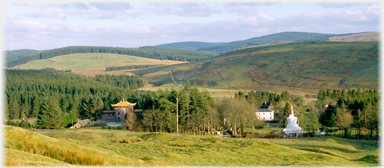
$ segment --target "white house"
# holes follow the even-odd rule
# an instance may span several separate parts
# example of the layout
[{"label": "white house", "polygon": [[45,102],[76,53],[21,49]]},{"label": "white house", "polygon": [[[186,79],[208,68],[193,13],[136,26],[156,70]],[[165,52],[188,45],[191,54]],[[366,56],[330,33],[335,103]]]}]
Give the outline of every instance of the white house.
[{"label": "white house", "polygon": [[274,120],[274,116],[275,108],[273,104],[274,103],[268,102],[264,102],[260,108],[256,110],[256,116],[261,120],[266,121],[270,121]]},{"label": "white house", "polygon": [[274,110],[268,109],[257,109],[256,116],[261,120],[266,121],[270,121],[274,120]]}]

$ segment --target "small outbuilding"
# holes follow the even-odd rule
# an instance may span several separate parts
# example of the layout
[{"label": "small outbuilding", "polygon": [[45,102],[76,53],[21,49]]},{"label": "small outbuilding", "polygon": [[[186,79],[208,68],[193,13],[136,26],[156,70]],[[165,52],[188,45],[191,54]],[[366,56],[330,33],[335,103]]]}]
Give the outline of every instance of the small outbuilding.
[{"label": "small outbuilding", "polygon": [[92,122],[88,119],[84,119],[86,120],[84,120],[79,121],[78,119],[78,122],[69,128],[71,129],[76,128],[80,128]]}]

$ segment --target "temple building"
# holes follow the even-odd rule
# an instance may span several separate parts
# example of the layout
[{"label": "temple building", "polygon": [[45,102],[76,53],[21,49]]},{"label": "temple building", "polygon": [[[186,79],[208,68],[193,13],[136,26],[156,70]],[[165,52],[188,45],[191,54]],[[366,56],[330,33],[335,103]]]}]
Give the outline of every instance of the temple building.
[{"label": "temple building", "polygon": [[123,100],[116,104],[111,104],[111,106],[115,109],[113,110],[107,110],[103,111],[104,113],[102,120],[107,121],[124,121],[126,114],[128,114],[130,112],[139,112],[143,110],[139,109],[135,110],[133,108],[134,105],[135,107],[136,103],[131,103],[123,99]]}]

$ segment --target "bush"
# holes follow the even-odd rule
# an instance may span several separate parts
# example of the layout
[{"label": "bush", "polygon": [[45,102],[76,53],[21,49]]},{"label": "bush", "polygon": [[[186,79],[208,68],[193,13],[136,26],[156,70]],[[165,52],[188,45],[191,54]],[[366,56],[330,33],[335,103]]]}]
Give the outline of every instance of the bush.
[{"label": "bush", "polygon": [[144,141],[142,138],[134,136],[135,137],[131,137],[119,139],[115,140],[116,143],[132,143]]}]

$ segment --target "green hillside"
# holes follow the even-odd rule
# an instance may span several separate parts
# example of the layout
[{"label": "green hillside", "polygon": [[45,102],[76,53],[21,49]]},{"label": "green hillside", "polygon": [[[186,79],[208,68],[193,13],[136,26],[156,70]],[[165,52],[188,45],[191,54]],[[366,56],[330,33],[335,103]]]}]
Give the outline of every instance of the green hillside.
[{"label": "green hillside", "polygon": [[285,41],[305,42],[308,41],[327,41],[331,37],[348,35],[352,35],[350,34],[323,34],[317,33],[297,32],[284,32],[280,33],[277,33],[258,37],[252,38],[246,40],[236,41],[231,42],[202,48],[196,49],[199,51],[208,51],[220,53],[224,53],[235,49],[251,46],[258,45],[260,45]]},{"label": "green hillside", "polygon": [[6,166],[75,166],[191,166],[379,166],[379,152],[377,143],[371,144],[352,142],[338,138],[287,139],[276,139],[254,140],[206,136],[181,135],[177,136],[172,134],[101,130],[52,130],[42,134],[33,132],[17,127],[5,126],[4,147],[6,152],[4,158]]},{"label": "green hillside", "polygon": [[196,50],[200,48],[207,47],[220,44],[222,43],[216,43],[202,42],[198,42],[192,41],[190,42],[182,42],[170,43],[158,45],[156,46],[161,47],[176,48],[180,49],[195,50]]},{"label": "green hillside", "polygon": [[17,59],[27,56],[31,54],[39,52],[38,50],[22,49],[18,50],[14,50],[6,51],[4,53],[6,56],[6,60],[5,60],[6,62]]},{"label": "green hillside", "polygon": [[89,70],[99,70],[103,71],[107,68],[124,66],[133,65],[160,65],[179,64],[185,62],[166,60],[152,59],[135,56],[123,55],[119,54],[101,53],[77,53],[75,54],[71,54],[53,57],[51,58],[34,60],[24,64],[14,66],[13,69],[35,69],[54,68],[58,70],[86,71]]},{"label": "green hillside", "polygon": [[283,87],[292,87],[304,89],[353,88],[353,87],[374,88],[378,87],[378,42],[289,42],[270,44],[245,48],[232,51],[213,58],[193,63],[171,66],[151,68],[134,72],[157,86],[169,83],[182,83],[188,80],[204,87],[211,87],[229,89],[259,89],[264,88],[271,89]]},{"label": "green hillside", "polygon": [[57,48],[59,49],[46,50],[28,55],[20,58],[9,61],[6,64],[8,68],[13,67],[17,65],[24,64],[36,60],[40,60],[52,58],[58,56],[71,54],[82,53],[105,53],[136,56],[148,58],[164,60],[185,61],[196,61],[201,60],[219,55],[214,53],[209,52],[195,51],[169,48],[148,46],[134,49],[132,48],[108,47],[103,47],[81,46],[69,46],[71,47]]}]

